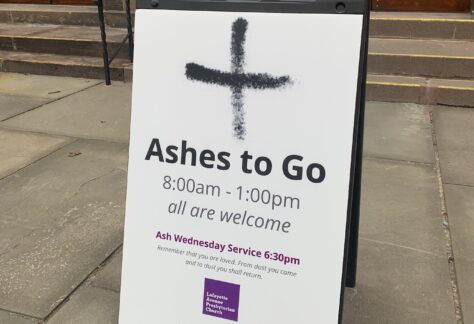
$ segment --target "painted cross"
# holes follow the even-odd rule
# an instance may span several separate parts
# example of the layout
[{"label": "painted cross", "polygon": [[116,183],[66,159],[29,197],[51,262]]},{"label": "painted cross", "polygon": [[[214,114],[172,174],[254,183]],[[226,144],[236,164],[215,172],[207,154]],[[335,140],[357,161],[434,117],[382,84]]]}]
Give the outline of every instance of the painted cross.
[{"label": "painted cross", "polygon": [[190,63],[186,64],[186,78],[192,80],[229,87],[232,93],[231,100],[234,115],[233,119],[233,123],[234,136],[240,140],[244,140],[246,134],[245,123],[245,116],[243,98],[243,89],[247,88],[264,90],[265,89],[273,89],[285,86],[291,83],[290,76],[285,76],[275,77],[265,73],[245,73],[243,68],[245,63],[245,53],[244,46],[248,22],[244,18],[239,18],[234,21],[232,26],[231,49],[231,72],[225,72],[208,68],[195,63]]}]

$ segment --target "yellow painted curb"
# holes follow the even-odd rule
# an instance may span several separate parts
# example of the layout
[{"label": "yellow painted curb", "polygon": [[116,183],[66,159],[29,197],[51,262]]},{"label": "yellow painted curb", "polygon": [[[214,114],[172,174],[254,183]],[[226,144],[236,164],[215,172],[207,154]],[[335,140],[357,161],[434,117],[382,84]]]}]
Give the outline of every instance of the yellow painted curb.
[{"label": "yellow painted curb", "polygon": [[448,56],[440,55],[420,54],[407,54],[389,53],[369,52],[368,53],[369,55],[388,56],[401,56],[406,57],[425,58],[429,58],[450,59],[461,59],[474,60],[474,57],[462,56]]},{"label": "yellow painted curb", "polygon": [[412,17],[400,18],[402,17],[394,18],[381,17],[379,18],[371,17],[370,20],[376,20],[383,21],[381,20],[394,21],[409,21],[430,22],[448,22],[469,23],[474,23],[474,20],[468,19],[460,19],[440,18],[416,18]]},{"label": "yellow painted curb", "polygon": [[367,81],[366,84],[369,85],[377,85],[394,86],[411,87],[421,87],[421,85],[419,84],[409,84],[401,83],[383,82],[371,81]]},{"label": "yellow painted curb", "polygon": [[465,87],[446,86],[438,86],[438,88],[443,89],[455,90],[470,91],[474,91],[474,86],[473,88]]},{"label": "yellow painted curb", "polygon": [[101,42],[100,38],[96,40],[90,39],[70,38],[61,37],[57,37],[45,35],[37,35],[39,36],[33,35],[32,36],[26,35],[1,35],[0,33],[0,38],[6,38],[27,39],[44,40],[65,41],[71,41],[92,42]]},{"label": "yellow painted curb", "polygon": [[[388,86],[409,87],[415,87],[419,88],[425,86],[421,84],[397,83],[393,82],[390,82],[389,82],[367,81],[366,84],[369,85],[377,85]],[[474,87],[464,87],[450,86],[441,85],[437,86],[431,86],[432,88],[447,89],[451,90],[470,91],[474,91]]]}]

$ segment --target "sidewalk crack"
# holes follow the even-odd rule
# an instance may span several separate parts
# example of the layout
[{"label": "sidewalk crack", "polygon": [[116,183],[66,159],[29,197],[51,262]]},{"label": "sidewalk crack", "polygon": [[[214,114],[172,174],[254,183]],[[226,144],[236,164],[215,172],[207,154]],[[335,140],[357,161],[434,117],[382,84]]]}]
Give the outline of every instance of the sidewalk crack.
[{"label": "sidewalk crack", "polygon": [[441,208],[442,224],[446,239],[446,253],[452,290],[456,318],[458,324],[464,324],[462,305],[460,297],[456,270],[454,252],[453,254],[452,239],[450,229],[448,212],[446,204],[444,189],[440,164],[440,160],[437,139],[434,124],[434,119],[433,112],[430,110],[430,119],[431,125],[433,146],[435,158],[435,169],[437,176],[439,195]]}]

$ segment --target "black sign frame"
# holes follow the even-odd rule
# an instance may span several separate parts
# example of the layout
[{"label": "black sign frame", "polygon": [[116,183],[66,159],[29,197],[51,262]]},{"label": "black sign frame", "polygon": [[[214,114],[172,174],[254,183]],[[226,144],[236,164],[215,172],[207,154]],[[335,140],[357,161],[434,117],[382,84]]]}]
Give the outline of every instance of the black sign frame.
[{"label": "black sign frame", "polygon": [[291,13],[316,13],[359,14],[366,14],[367,0],[352,0],[348,1],[326,0],[282,0],[284,1],[264,0],[259,1],[253,0],[137,0],[137,9],[158,9],[181,10],[206,11],[264,12]]},{"label": "black sign frame", "polygon": [[344,287],[354,288],[356,284],[358,248],[361,190],[364,128],[367,69],[368,43],[370,12],[370,0],[286,0],[282,1],[252,0],[137,0],[137,9],[183,10],[198,11],[260,12],[279,13],[346,14],[354,14],[363,15],[363,19],[357,89],[351,159],[351,164],[347,216],[345,234],[345,240],[338,323],[342,323],[344,300]]}]

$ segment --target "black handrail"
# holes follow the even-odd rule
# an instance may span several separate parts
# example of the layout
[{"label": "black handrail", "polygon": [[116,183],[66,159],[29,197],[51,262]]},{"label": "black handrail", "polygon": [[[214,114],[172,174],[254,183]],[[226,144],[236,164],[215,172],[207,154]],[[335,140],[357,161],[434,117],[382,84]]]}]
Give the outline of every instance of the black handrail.
[{"label": "black handrail", "polygon": [[105,77],[106,85],[111,85],[110,69],[110,65],[115,58],[119,53],[123,47],[124,43],[128,41],[129,49],[129,57],[131,62],[133,63],[133,49],[134,47],[133,32],[130,5],[130,0],[125,0],[125,5],[127,24],[127,34],[121,42],[119,46],[109,59],[109,57],[105,22],[103,0],[95,0],[93,1],[97,6],[98,10],[99,22],[99,28],[100,26],[102,45],[103,53],[104,73]]}]

